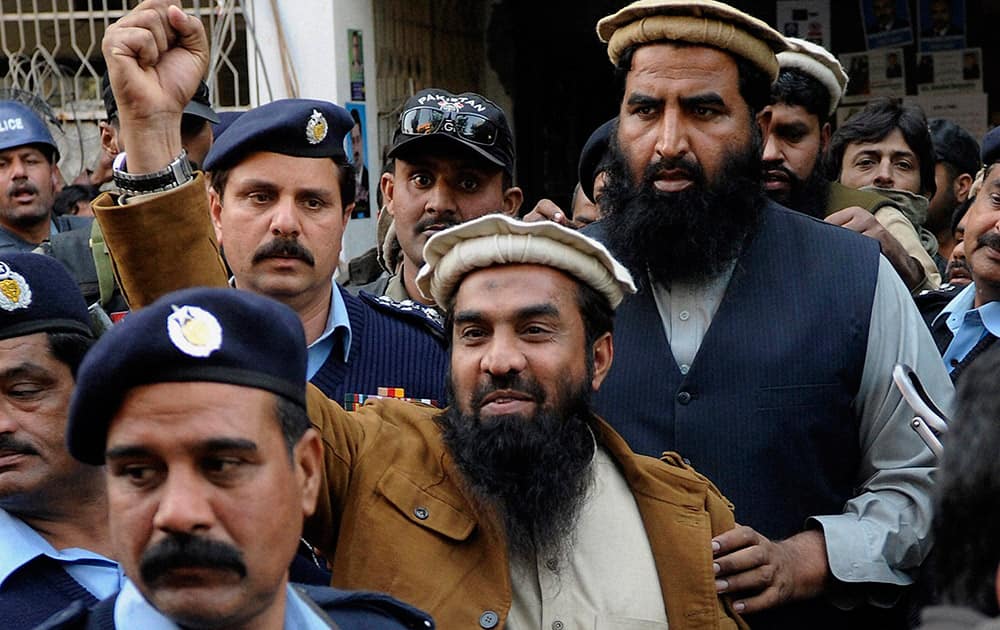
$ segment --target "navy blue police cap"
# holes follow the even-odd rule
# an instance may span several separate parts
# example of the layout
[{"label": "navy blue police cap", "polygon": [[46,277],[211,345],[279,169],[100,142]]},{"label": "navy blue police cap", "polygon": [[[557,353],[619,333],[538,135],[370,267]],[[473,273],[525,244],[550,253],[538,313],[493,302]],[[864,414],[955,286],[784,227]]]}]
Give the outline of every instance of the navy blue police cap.
[{"label": "navy blue police cap", "polygon": [[0,340],[42,332],[68,332],[92,336],[88,308],[76,283],[59,261],[44,255],[31,253],[10,253],[0,255]]},{"label": "navy blue police cap", "polygon": [[225,111],[219,113],[219,121],[212,124],[213,138],[219,138],[224,131],[236,120],[243,115],[244,112],[240,111]]},{"label": "navy blue police cap", "polygon": [[59,160],[59,150],[45,122],[29,107],[18,101],[6,100],[0,102],[0,150],[4,150],[25,145],[42,145],[48,150],[47,156],[52,164]]},{"label": "navy blue police cap", "polygon": [[204,167],[207,171],[230,168],[252,153],[266,151],[297,157],[320,158],[346,158],[344,139],[354,125],[353,119],[345,109],[328,101],[305,99],[281,99],[245,112],[229,125],[216,139],[204,162]]},{"label": "navy blue police cap", "polygon": [[983,139],[981,156],[983,165],[988,167],[995,162],[1000,161],[1000,125],[989,131]]},{"label": "navy blue police cap", "polygon": [[217,288],[193,288],[167,294],[148,306],[132,313],[103,336],[87,355],[79,368],[76,389],[70,405],[67,432],[67,449],[77,460],[94,465],[103,464],[108,427],[129,390],[142,385],[166,382],[209,382],[233,384],[270,391],[304,408],[306,383],[306,343],[301,321],[291,308],[270,299],[244,290]]}]

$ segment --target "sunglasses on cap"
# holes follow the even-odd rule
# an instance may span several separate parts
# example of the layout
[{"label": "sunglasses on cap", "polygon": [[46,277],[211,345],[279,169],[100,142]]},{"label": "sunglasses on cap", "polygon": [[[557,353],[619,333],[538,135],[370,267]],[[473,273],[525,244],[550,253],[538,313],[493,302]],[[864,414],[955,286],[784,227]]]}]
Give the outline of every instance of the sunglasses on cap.
[{"label": "sunglasses on cap", "polygon": [[403,135],[412,136],[420,136],[443,132],[449,133],[460,138],[479,145],[492,146],[496,141],[499,134],[497,125],[484,116],[473,113],[463,113],[447,112],[433,107],[421,106],[404,111],[400,117],[400,130]]}]

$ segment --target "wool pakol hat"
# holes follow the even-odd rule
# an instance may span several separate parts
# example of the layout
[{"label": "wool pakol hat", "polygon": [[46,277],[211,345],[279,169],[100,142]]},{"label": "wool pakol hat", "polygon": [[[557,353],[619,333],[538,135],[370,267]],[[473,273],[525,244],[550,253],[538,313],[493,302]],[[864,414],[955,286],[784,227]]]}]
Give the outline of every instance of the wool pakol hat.
[{"label": "wool pakol hat", "polygon": [[626,294],[634,293],[636,289],[630,274],[608,251],[601,243],[576,231],[549,221],[525,222],[499,214],[490,214],[445,230],[432,236],[425,245],[423,252],[425,264],[417,275],[417,284],[422,294],[442,306],[449,304],[464,276],[475,270],[499,265],[516,264],[537,264],[559,269],[591,287],[606,298],[613,310],[618,306]]},{"label": "wool pakol hat", "polygon": [[67,429],[67,443],[70,454],[82,462],[95,465],[103,464],[108,427],[129,390],[142,385],[167,382],[209,382],[233,384],[270,391],[304,408],[306,384],[306,342],[300,319],[290,308],[271,299],[242,290],[223,288],[193,288],[167,294],[145,308],[133,312],[103,336],[87,354],[78,370],[77,385],[70,405]]},{"label": "wool pakol hat", "polygon": [[713,0],[637,0],[615,13],[600,20],[596,26],[600,41],[608,43],[608,54],[613,64],[617,64],[621,54],[630,46],[669,40],[716,47],[747,60],[763,71],[772,81],[777,78],[778,64],[775,55],[788,47],[781,34],[762,21],[724,3]]},{"label": "wool pakol hat", "polygon": [[849,77],[836,57],[823,47],[803,39],[795,38],[785,38],[790,49],[777,54],[777,59],[781,70],[790,69],[796,69],[812,77],[825,87],[830,96],[830,105],[828,115],[832,116],[835,112],[849,81]]}]

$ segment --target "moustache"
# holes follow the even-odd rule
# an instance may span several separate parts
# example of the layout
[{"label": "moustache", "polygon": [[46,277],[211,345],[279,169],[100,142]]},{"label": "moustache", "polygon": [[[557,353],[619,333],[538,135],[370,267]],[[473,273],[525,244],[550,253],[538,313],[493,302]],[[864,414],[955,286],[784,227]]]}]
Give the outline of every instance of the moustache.
[{"label": "moustache", "polygon": [[952,284],[963,281],[972,281],[972,276],[971,269],[966,263],[963,262],[959,263],[949,263],[945,271],[945,279]]},{"label": "moustache", "polygon": [[258,248],[253,255],[252,263],[256,264],[269,258],[279,257],[286,258],[296,258],[301,260],[310,266],[315,266],[315,260],[313,255],[308,249],[299,243],[296,239],[284,238],[279,237],[272,240]]},{"label": "moustache", "polygon": [[30,194],[38,194],[38,188],[30,182],[24,181],[26,182],[16,183],[12,184],[8,190],[8,196],[14,196],[27,193]]},{"label": "moustache", "polygon": [[991,248],[1000,251],[1000,234],[994,231],[990,231],[981,235],[977,240],[977,245]]},{"label": "moustache", "polygon": [[13,454],[38,455],[38,451],[30,445],[17,439],[9,434],[5,433],[0,435],[0,451]]},{"label": "moustache", "polygon": [[537,381],[525,378],[519,374],[510,374],[500,376],[490,375],[489,381],[478,385],[473,392],[471,400],[471,408],[477,410],[481,408],[485,398],[492,393],[501,390],[513,391],[527,395],[540,405],[544,403],[546,396],[544,390]]},{"label": "moustache", "polygon": [[154,583],[171,570],[178,568],[201,567],[213,569],[231,570],[243,578],[247,576],[247,569],[240,551],[230,545],[199,536],[171,535],[144,552],[140,560],[140,573],[144,582],[148,584]]},{"label": "moustache", "polygon": [[794,181],[797,177],[786,167],[785,167],[781,161],[766,161],[762,163],[763,171],[765,175],[769,172],[772,172],[776,171],[784,174],[789,181]]},{"label": "moustache", "polygon": [[[705,184],[703,168],[694,160],[683,157],[677,158],[664,158],[649,165],[645,168],[642,180],[645,187],[652,188],[656,180],[669,171],[678,171],[687,177],[703,186]],[[660,194],[672,194],[670,193],[657,193]]]},{"label": "moustache", "polygon": [[442,226],[443,230],[460,224],[459,220],[453,216],[449,215],[440,215],[435,217],[428,217],[417,222],[414,227],[414,233],[419,235],[434,226]]}]

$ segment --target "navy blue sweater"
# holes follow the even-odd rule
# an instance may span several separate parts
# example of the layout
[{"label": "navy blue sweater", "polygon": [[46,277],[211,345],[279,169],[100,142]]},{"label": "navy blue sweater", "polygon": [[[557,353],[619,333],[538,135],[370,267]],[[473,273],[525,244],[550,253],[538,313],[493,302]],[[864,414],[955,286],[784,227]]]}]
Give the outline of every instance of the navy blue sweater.
[{"label": "navy blue sweater", "polygon": [[357,297],[338,287],[344,300],[350,322],[352,338],[348,359],[345,363],[336,346],[327,360],[311,380],[327,397],[343,405],[350,394],[375,395],[380,387],[403,388],[407,398],[436,400],[440,406],[445,406],[445,383],[448,361],[447,347],[442,326],[427,316],[426,309],[417,306],[407,307],[363,293]]}]

